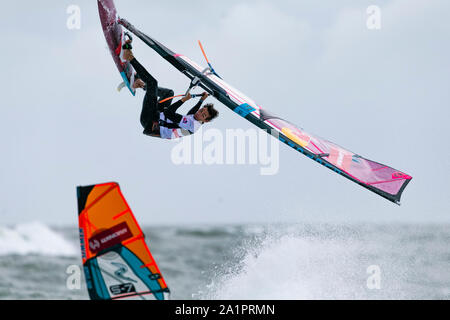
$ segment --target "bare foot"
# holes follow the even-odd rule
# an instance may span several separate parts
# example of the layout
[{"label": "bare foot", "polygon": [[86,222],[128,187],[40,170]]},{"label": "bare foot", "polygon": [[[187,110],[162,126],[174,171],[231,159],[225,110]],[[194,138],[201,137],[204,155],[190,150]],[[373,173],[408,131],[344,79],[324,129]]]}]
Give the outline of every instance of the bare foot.
[{"label": "bare foot", "polygon": [[134,59],[134,56],[131,50],[127,49],[125,49],[123,53],[123,59],[127,60],[125,61],[130,61]]},{"label": "bare foot", "polygon": [[[124,59],[128,61],[130,61],[134,59],[134,56],[131,50],[132,49],[124,49],[123,54],[123,59]],[[127,40],[126,43],[131,43],[131,41],[129,40]]]},{"label": "bare foot", "polygon": [[143,82],[141,79],[136,79],[134,82],[132,87],[135,89],[142,88],[146,87],[145,86],[144,80]]}]

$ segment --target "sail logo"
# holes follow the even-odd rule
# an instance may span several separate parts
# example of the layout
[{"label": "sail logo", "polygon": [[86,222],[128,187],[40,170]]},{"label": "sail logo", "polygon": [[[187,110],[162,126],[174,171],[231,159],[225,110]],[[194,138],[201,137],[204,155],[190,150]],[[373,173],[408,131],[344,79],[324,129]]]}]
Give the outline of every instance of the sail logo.
[{"label": "sail logo", "polygon": [[132,233],[129,228],[125,221],[111,228],[98,233],[89,239],[89,248],[92,253],[97,253],[110,247],[118,244],[127,239],[132,237]]},{"label": "sail logo", "polygon": [[392,174],[392,178],[395,179],[408,179],[412,178],[410,176],[398,171]]},{"label": "sail logo", "polygon": [[256,110],[255,109],[255,108],[251,106],[247,103],[245,103],[238,106],[234,109],[234,113],[235,112],[240,115],[240,116],[245,117],[250,113]]},{"label": "sail logo", "polygon": [[113,295],[117,296],[118,295],[127,294],[136,292],[136,290],[133,284],[131,283],[122,283],[122,284],[110,286],[110,291]]},{"label": "sail logo", "polygon": [[95,251],[100,248],[100,244],[98,240],[94,239],[94,240],[89,242],[89,246],[91,251]]},{"label": "sail logo", "polygon": [[117,276],[117,277],[123,280],[129,281],[137,283],[137,281],[129,277],[125,276],[125,274],[129,271],[126,265],[116,262],[112,262],[110,263],[118,269],[113,273]]}]

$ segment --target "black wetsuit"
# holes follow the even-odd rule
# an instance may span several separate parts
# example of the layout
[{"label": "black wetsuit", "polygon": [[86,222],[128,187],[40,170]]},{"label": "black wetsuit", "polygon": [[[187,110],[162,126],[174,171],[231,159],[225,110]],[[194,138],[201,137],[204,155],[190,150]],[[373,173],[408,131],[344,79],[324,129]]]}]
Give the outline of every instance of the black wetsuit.
[{"label": "black wetsuit", "polygon": [[[180,122],[183,116],[175,112],[183,103],[182,99],[172,104],[172,98],[162,103],[159,102],[174,95],[174,90],[158,87],[158,81],[134,58],[130,62],[137,73],[138,77],[146,83],[146,93],[143,102],[142,110],[140,118],[140,122],[144,129],[143,133],[147,135],[156,136],[160,136],[160,127],[164,126],[168,128],[179,128],[178,123]],[[202,104],[202,99],[187,113],[189,114],[193,114],[197,112]],[[165,117],[174,123],[168,123],[163,120],[160,120],[160,112],[164,112]],[[158,127],[157,125],[153,131],[153,123],[158,121]]]}]

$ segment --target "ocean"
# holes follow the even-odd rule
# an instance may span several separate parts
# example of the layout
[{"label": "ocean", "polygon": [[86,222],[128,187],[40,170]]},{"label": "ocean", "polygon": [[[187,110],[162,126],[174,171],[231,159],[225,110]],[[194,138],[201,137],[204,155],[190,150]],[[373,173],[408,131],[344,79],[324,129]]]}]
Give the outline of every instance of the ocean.
[{"label": "ocean", "polygon": [[[143,227],[148,245],[171,291],[172,299],[338,299],[450,299],[450,225],[436,224],[299,224],[156,226]],[[10,226],[0,226],[0,299],[89,299],[82,270],[77,227],[53,227],[37,222]]]}]

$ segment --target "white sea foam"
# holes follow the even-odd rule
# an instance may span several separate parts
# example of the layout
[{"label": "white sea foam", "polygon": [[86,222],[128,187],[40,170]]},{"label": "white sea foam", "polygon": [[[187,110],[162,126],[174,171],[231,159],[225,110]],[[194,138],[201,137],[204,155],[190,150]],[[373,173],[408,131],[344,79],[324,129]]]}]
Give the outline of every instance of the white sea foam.
[{"label": "white sea foam", "polygon": [[11,255],[23,255],[32,254],[50,256],[74,256],[79,254],[78,250],[72,243],[65,239],[62,235],[43,224],[39,222],[30,222],[32,223],[19,224],[13,227],[8,227],[0,226],[0,256]]},{"label": "white sea foam", "polygon": [[[406,266],[398,262],[393,258],[380,257],[377,250],[373,251],[358,235],[351,237],[339,237],[339,230],[334,230],[336,234],[331,237],[306,236],[299,234],[275,234],[269,231],[267,235],[258,243],[249,243],[241,249],[245,251],[239,262],[230,264],[226,270],[218,270],[207,291],[200,294],[199,298],[210,299],[396,299],[404,297],[404,292],[407,288],[400,284],[405,282],[404,276],[408,271]],[[372,289],[367,285],[370,275],[367,270],[370,265],[379,265],[381,270],[381,288]],[[381,251],[384,244],[379,243]]]}]

